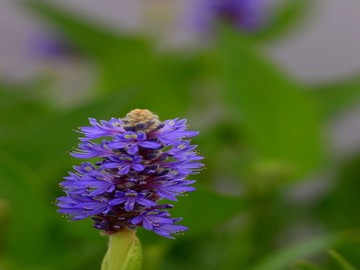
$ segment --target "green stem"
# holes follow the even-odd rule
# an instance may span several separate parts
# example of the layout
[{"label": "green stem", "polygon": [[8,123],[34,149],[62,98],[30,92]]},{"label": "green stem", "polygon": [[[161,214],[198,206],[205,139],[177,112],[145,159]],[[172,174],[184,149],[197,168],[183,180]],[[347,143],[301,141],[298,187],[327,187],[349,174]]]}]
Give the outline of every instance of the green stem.
[{"label": "green stem", "polygon": [[125,230],[118,233],[109,236],[109,244],[108,249],[104,258],[101,266],[101,270],[140,270],[142,261],[142,254],[140,242],[136,235],[136,230]]}]

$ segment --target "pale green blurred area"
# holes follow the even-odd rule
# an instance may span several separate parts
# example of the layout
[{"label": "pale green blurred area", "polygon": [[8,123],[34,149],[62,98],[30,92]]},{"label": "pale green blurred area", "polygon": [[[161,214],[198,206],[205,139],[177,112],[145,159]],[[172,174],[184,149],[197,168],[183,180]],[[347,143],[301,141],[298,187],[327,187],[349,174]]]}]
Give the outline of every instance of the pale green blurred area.
[{"label": "pale green blurred area", "polygon": [[[56,212],[55,199],[63,194],[58,185],[70,169],[81,161],[70,157],[66,152],[78,144],[76,127],[87,125],[87,118],[108,119],[112,117],[122,117],[133,108],[147,108],[158,114],[162,120],[185,116],[194,130],[200,130],[200,134],[194,141],[205,158],[206,170],[196,177],[198,191],[180,199],[172,212],[174,217],[184,217],[182,223],[191,229],[174,240],[164,239],[142,229],[137,230],[144,248],[144,269],[237,269],[254,270],[299,269],[360,269],[360,221],[358,210],[360,199],[360,150],[354,144],[351,154],[340,156],[335,154],[329,141],[327,126],[360,103],[360,81],[355,75],[315,86],[299,83],[266,57],[260,48],[290,32],[307,20],[308,1],[292,1],[280,8],[267,27],[257,33],[247,34],[222,26],[206,46],[189,47],[183,46],[173,47],[161,44],[158,38],[148,32],[123,32],[106,27],[85,14],[80,14],[34,1],[28,1],[20,7],[23,11],[38,17],[44,25],[51,25],[71,43],[75,50],[63,55],[53,55],[47,59],[44,72],[30,80],[3,79],[0,83],[0,270],[99,269],[106,250],[107,239],[92,228],[90,221],[68,222]],[[155,20],[148,28],[156,33],[159,22]],[[149,14],[166,3],[157,1],[156,8],[149,6]]]}]

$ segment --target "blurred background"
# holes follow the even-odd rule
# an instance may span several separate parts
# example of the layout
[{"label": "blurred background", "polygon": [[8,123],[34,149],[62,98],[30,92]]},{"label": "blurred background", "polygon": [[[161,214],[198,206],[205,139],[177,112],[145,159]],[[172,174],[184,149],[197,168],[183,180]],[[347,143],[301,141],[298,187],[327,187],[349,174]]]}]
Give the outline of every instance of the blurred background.
[{"label": "blurred background", "polygon": [[144,247],[144,270],[167,269],[242,269],[246,270],[321,269],[339,270],[360,269],[360,118],[360,16],[360,2],[356,0],[109,0],[18,1],[2,0],[0,10],[0,270],[99,269],[106,250],[107,238],[99,235],[89,221],[68,222],[56,212],[55,199],[62,194],[58,184],[71,168],[80,163],[66,153],[78,143],[76,127],[87,125],[88,117],[107,120],[113,117],[122,117],[133,108],[147,108],[158,114],[162,120],[180,117],[188,118],[192,128],[201,132],[195,140],[208,168],[196,177],[196,192],[180,199],[173,211],[173,217],[184,217],[182,223],[191,229],[174,240],[165,239],[139,228],[138,233]]}]

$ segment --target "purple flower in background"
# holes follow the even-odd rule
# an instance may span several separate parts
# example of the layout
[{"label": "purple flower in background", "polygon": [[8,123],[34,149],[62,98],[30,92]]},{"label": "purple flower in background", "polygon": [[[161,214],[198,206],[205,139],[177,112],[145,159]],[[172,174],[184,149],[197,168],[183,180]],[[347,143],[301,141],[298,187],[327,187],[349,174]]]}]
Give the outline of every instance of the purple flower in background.
[{"label": "purple flower in background", "polygon": [[195,0],[191,2],[192,10],[188,10],[191,15],[187,17],[191,21],[191,25],[197,30],[206,31],[213,28],[217,22],[223,22],[228,23],[237,28],[249,32],[257,30],[261,25],[263,18],[263,10],[265,6],[265,0]]},{"label": "purple flower in background", "polygon": [[173,234],[188,230],[185,226],[174,224],[182,218],[171,218],[166,208],[173,208],[168,204],[160,204],[162,199],[177,201],[177,197],[186,192],[194,191],[196,189],[190,185],[196,181],[186,179],[188,175],[197,173],[204,165],[198,161],[202,159],[195,150],[196,146],[190,144],[190,138],[199,133],[187,130],[186,120],[182,119],[167,120],[163,122],[159,121],[158,116],[147,110],[136,109],[128,113],[126,117],[122,119],[113,118],[109,121],[100,121],[90,118],[90,126],[78,128],[85,137],[80,139],[80,143],[77,150],[73,151],[70,155],[80,159],[97,158],[94,163],[84,162],[79,166],[74,167],[75,172],[70,172],[61,185],[67,195],[57,199],[57,203],[60,213],[67,215],[73,220],[78,220],[91,217],[94,222],[94,227],[110,234],[126,229],[134,229],[141,226],[167,238],[173,238]]},{"label": "purple flower in background", "polygon": [[71,43],[59,34],[55,33],[43,32],[35,33],[31,38],[31,47],[32,53],[44,58],[53,59],[63,58],[70,57],[79,56],[79,51]]}]

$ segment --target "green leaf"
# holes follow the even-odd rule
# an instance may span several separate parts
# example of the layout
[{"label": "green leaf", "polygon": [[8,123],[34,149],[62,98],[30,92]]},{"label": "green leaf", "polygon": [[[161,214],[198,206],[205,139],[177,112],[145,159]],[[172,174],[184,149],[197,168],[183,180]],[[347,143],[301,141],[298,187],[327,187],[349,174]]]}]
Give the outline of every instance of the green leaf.
[{"label": "green leaf", "polygon": [[332,258],[336,261],[341,268],[343,270],[356,270],[356,268],[351,265],[348,261],[337,252],[334,250],[328,250],[328,252]]},{"label": "green leaf", "polygon": [[139,240],[136,236],[136,230],[126,230],[109,236],[109,244],[107,252],[102,263],[101,270],[140,270],[142,263],[142,252],[141,245]]},{"label": "green leaf", "polygon": [[295,245],[293,246],[288,246],[284,249],[277,251],[270,255],[266,258],[262,259],[252,270],[279,270],[284,269],[290,265],[295,261],[304,257],[310,256],[322,251],[338,243],[343,239],[343,235],[339,234],[334,234],[311,239]]},{"label": "green leaf", "polygon": [[315,106],[303,88],[286,78],[284,74],[275,68],[264,56],[260,56],[259,53],[249,41],[241,37],[238,33],[223,27],[219,50],[223,72],[223,79],[225,83],[225,93],[229,102],[233,107],[233,112],[242,122],[249,141],[256,150],[260,160],[272,160],[276,162],[282,162],[291,168],[299,174],[304,174],[317,167],[322,160],[322,151],[320,127]]},{"label": "green leaf", "polygon": [[340,112],[355,104],[359,104],[360,100],[360,79],[356,78],[348,78],[348,79],[336,82],[332,82],[328,84],[317,87],[315,87],[313,91],[309,92],[317,103],[321,114],[324,119],[328,120],[335,115]]}]

